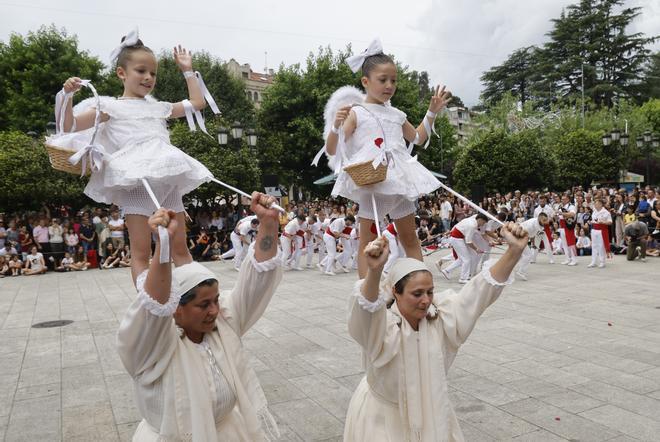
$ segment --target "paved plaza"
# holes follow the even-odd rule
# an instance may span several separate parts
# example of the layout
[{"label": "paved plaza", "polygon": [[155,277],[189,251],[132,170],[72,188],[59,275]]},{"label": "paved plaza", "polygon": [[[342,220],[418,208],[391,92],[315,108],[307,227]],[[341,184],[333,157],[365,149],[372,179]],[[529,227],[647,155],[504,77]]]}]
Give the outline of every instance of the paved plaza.
[{"label": "paved plaza", "polygon": [[[660,259],[629,263],[619,256],[604,269],[586,269],[587,258],[581,258],[577,267],[549,265],[544,255],[531,268],[529,282],[516,281],[484,315],[450,370],[451,398],[468,441],[660,441],[660,290],[656,282],[660,269]],[[127,269],[121,269],[0,279],[0,435],[7,441],[129,441],[139,418],[134,402],[131,383],[115,351],[115,332],[127,306],[135,296]],[[347,334],[346,303],[357,274],[327,277],[314,270],[287,272],[263,318],[244,338],[271,408],[280,425],[283,441],[340,441],[348,402],[362,375],[360,349]],[[228,262],[207,264],[218,275],[223,289],[233,285],[237,275]],[[30,328],[33,323],[67,318],[75,322],[59,328]],[[459,284],[436,277],[437,288],[461,289]],[[435,261],[444,251],[431,256]]]}]

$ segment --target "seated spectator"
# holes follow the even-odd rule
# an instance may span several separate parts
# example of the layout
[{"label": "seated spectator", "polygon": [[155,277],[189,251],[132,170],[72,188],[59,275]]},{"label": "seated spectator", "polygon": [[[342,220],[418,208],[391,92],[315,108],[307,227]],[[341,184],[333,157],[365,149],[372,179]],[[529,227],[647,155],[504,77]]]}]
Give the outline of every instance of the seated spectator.
[{"label": "seated spectator", "polygon": [[115,248],[112,241],[107,243],[104,252],[105,252],[103,262],[101,268],[104,269],[114,268],[118,267],[121,260],[120,249]]},{"label": "seated spectator", "polygon": [[19,230],[19,239],[22,257],[23,255],[23,260],[24,260],[31,248],[36,245],[32,236],[28,231],[26,226],[21,226]]},{"label": "seated spectator", "polygon": [[47,269],[44,259],[43,254],[38,251],[36,246],[33,246],[30,251],[26,258],[25,267],[23,273],[25,275],[33,275],[46,273]]},{"label": "seated spectator", "polygon": [[131,258],[130,247],[127,243],[121,251],[120,255],[121,257],[119,264],[120,267],[130,267],[131,263]]},{"label": "seated spectator", "polygon": [[649,226],[651,221],[651,212],[652,208],[647,199],[646,195],[642,193],[635,213],[637,217],[637,220],[643,222]]},{"label": "seated spectator", "polygon": [[19,231],[16,226],[16,221],[12,220],[8,221],[8,226],[5,233],[6,235],[6,241],[12,244],[17,250],[19,254],[21,250],[20,248],[19,237]]},{"label": "seated spectator", "polygon": [[655,200],[653,208],[651,212],[651,222],[649,226],[651,228],[653,228],[652,235],[656,240],[660,240],[660,200]]},{"label": "seated spectator", "polygon": [[552,251],[553,255],[558,255],[563,254],[563,251],[559,234],[555,232],[552,236],[553,237],[552,246]]},{"label": "seated spectator", "polygon": [[576,242],[576,247],[578,251],[579,256],[590,256],[592,251],[591,246],[591,241],[589,237],[588,237],[584,228],[579,229],[579,235]]},{"label": "seated spectator", "polygon": [[11,271],[9,267],[9,262],[7,257],[3,255],[0,255],[0,278],[4,278],[5,276],[9,276],[11,275]]},{"label": "seated spectator", "polygon": [[11,271],[11,275],[14,276],[19,276],[22,272],[23,262],[19,259],[18,255],[13,255],[10,259],[8,265],[9,263],[9,268]]},{"label": "seated spectator", "polygon": [[214,261],[219,260],[221,260],[221,257],[223,253],[220,242],[216,241],[210,246],[210,249],[207,249],[207,255],[209,259]]},{"label": "seated spectator", "polygon": [[73,270],[72,266],[74,262],[73,258],[72,258],[70,253],[67,251],[62,259],[59,263],[60,264],[55,267],[55,271],[62,272],[67,272]]},{"label": "seated spectator", "polygon": [[90,265],[87,259],[87,254],[84,249],[83,245],[79,245],[76,249],[75,253],[73,255],[73,259],[72,270],[81,270],[83,271],[88,269]]}]

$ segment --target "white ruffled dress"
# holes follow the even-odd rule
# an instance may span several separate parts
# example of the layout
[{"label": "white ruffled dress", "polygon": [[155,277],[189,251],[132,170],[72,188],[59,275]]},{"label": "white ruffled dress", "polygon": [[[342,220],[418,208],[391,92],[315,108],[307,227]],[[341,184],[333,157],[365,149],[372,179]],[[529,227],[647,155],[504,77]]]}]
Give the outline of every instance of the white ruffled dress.
[{"label": "white ruffled dress", "polygon": [[93,172],[84,193],[97,202],[120,205],[126,214],[131,213],[149,216],[157,209],[144,189],[141,179],[145,178],[153,190],[160,204],[178,212],[183,211],[181,197],[211,179],[213,175],[205,166],[176,147],[170,144],[166,121],[171,115],[173,103],[157,101],[150,97],[143,99],[117,99],[110,97],[101,97],[101,111],[110,117],[99,132],[98,141],[106,150],[101,171]]},{"label": "white ruffled dress", "polygon": [[[371,193],[375,194],[377,205],[381,200],[394,198],[415,201],[421,196],[435,191],[440,185],[439,181],[420,163],[408,153],[403,134],[403,125],[406,121],[406,114],[388,104],[363,103],[352,108],[357,118],[357,124],[354,134],[337,148],[344,149],[343,154],[338,152],[335,158],[342,161],[342,168],[354,164],[367,161],[372,161],[385,150],[390,153],[386,180],[382,182],[366,186],[357,186],[348,173],[342,170],[338,176],[332,192],[333,196],[342,196],[359,203],[361,208],[371,206]],[[378,147],[376,140],[380,138],[384,140]],[[340,155],[346,158],[341,160]]]}]

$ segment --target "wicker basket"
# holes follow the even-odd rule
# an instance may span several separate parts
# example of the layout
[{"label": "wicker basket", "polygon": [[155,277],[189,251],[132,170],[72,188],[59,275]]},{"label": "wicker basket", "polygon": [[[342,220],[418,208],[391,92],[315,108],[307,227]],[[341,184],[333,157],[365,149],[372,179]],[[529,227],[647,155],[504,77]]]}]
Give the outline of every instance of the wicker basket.
[{"label": "wicker basket", "polygon": [[373,168],[372,161],[367,161],[365,162],[358,163],[345,167],[344,169],[358,186],[363,186],[376,184],[385,180],[387,175],[387,165],[380,163],[376,169]]},{"label": "wicker basket", "polygon": [[[68,161],[70,157],[76,153],[76,150],[55,146],[45,143],[45,145],[51,165],[55,169],[64,172],[81,176],[82,174],[82,162],[73,165]],[[87,164],[85,175],[90,175],[91,173],[90,164]]]}]

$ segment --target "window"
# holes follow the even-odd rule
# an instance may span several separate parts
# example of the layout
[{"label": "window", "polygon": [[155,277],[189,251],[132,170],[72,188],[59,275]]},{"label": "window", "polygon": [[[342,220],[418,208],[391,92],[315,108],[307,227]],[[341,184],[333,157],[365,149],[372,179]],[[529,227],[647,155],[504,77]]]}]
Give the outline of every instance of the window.
[{"label": "window", "polygon": [[244,79],[248,79],[248,73],[246,72],[242,72],[242,76]]}]

